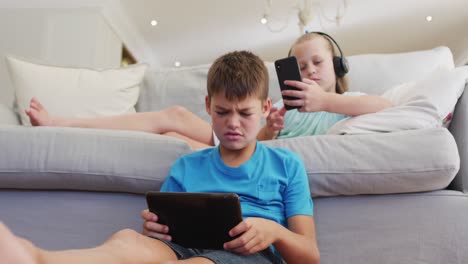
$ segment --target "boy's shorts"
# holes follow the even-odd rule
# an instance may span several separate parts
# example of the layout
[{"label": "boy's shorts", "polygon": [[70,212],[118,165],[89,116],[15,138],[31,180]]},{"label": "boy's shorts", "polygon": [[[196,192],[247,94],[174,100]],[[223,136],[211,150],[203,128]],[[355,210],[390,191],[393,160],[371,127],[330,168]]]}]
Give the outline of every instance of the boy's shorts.
[{"label": "boy's shorts", "polygon": [[189,259],[195,257],[203,257],[208,259],[212,261],[217,264],[241,264],[245,263],[260,264],[283,263],[281,259],[274,254],[270,248],[254,254],[246,256],[236,254],[228,251],[222,250],[195,249],[191,248],[186,248],[174,243],[168,241],[157,239],[169,246],[176,254],[179,260]]}]

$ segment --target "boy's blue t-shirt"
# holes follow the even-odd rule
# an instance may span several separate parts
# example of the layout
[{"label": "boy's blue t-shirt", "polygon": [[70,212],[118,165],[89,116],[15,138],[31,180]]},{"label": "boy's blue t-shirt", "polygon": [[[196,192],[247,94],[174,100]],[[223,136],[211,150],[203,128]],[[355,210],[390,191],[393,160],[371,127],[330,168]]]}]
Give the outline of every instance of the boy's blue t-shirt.
[{"label": "boy's blue t-shirt", "polygon": [[219,147],[209,148],[183,156],[177,160],[172,167],[168,176],[159,191],[184,192],[230,192],[239,194],[243,217],[260,217],[272,220],[286,227],[288,218],[295,215],[313,215],[313,204],[310,193],[309,185],[305,169],[302,161],[297,154],[285,149],[268,147],[257,141],[255,152],[247,162],[236,168],[225,165],[219,154]]}]

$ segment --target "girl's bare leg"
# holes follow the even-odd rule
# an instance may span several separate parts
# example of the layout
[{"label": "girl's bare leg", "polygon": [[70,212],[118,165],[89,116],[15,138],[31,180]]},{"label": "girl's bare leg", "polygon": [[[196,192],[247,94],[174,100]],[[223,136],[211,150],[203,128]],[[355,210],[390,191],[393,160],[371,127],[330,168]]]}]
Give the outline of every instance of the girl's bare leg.
[{"label": "girl's bare leg", "polygon": [[157,112],[143,112],[116,116],[93,118],[73,118],[50,116],[46,110],[37,99],[33,98],[30,103],[30,108],[24,110],[30,119],[32,125],[37,126],[54,126],[75,127],[90,128],[111,129],[130,130],[141,131],[159,134],[164,134],[184,139],[190,139],[192,143],[188,142],[193,148],[198,149],[202,146],[214,146],[212,129],[211,125],[207,122],[181,106],[173,106]]}]

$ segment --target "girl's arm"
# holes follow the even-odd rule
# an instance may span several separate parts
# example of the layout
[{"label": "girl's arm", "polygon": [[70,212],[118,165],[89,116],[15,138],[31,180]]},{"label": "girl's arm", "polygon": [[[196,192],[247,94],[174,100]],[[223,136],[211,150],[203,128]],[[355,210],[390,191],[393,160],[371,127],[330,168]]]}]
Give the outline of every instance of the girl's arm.
[{"label": "girl's arm", "polygon": [[298,98],[298,100],[284,100],[284,104],[301,107],[297,110],[300,112],[313,112],[324,111],[352,116],[356,116],[376,112],[392,106],[392,103],[383,97],[363,95],[364,96],[346,96],[334,93],[326,92],[316,83],[304,78],[304,82],[292,81],[285,81],[285,84],[293,86],[299,89],[298,91],[292,90],[286,90],[282,91],[282,96],[290,96]]},{"label": "girl's arm", "polygon": [[384,98],[379,96],[371,96],[367,95],[357,96],[346,96],[338,94],[327,93],[324,104],[324,111],[342,114],[350,116],[356,116],[370,113],[374,113],[384,109],[392,106],[391,102]]}]

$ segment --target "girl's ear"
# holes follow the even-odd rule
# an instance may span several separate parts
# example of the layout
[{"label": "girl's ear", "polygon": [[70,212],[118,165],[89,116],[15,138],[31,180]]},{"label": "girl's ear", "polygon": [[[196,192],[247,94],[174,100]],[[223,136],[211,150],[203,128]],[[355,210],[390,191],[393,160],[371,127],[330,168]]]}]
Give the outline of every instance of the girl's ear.
[{"label": "girl's ear", "polygon": [[207,96],[209,95],[205,96],[205,105],[206,111],[211,117],[211,101],[209,96]]},{"label": "girl's ear", "polygon": [[262,113],[264,118],[266,118],[269,114],[271,109],[272,103],[271,98],[267,98],[264,102],[262,108]]}]

